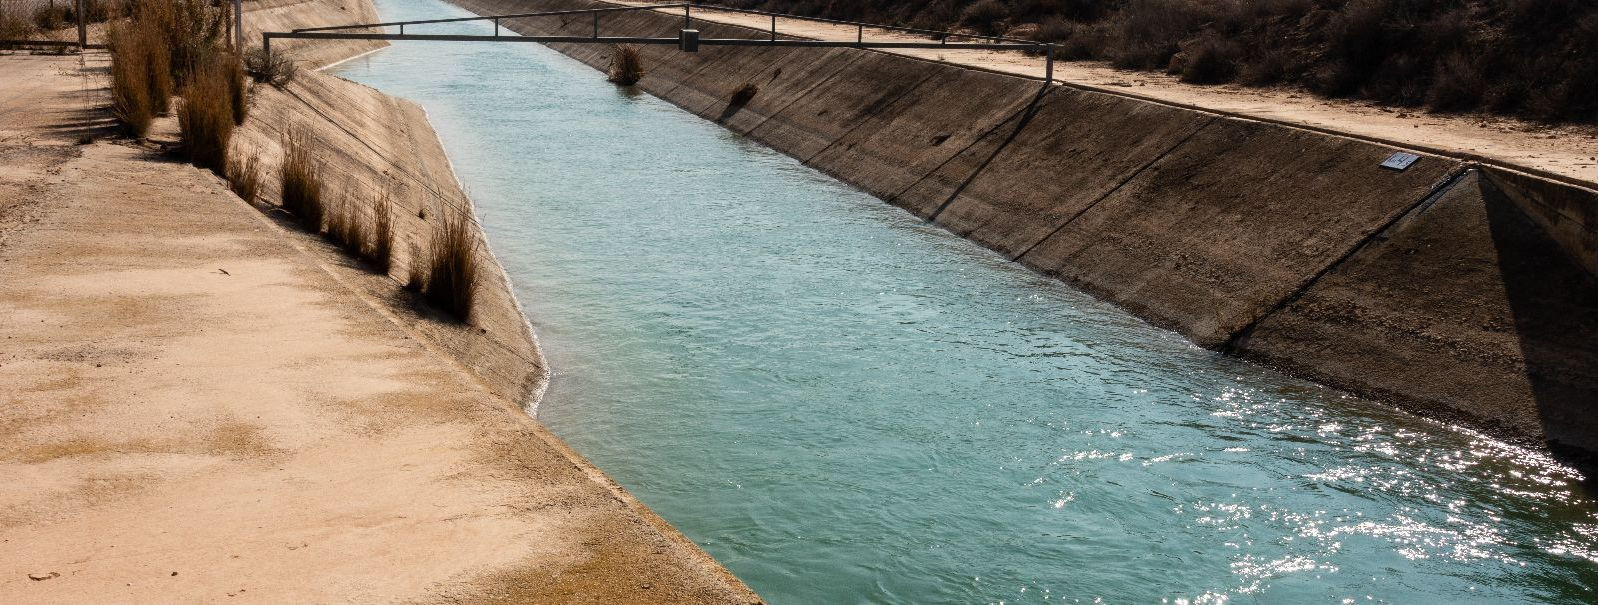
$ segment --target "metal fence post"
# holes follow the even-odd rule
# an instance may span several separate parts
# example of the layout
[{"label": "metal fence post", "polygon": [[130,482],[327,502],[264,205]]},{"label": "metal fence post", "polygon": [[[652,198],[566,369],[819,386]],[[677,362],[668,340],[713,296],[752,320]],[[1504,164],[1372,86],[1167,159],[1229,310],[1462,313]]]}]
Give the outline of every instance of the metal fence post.
[{"label": "metal fence post", "polygon": [[857,26],[857,44],[863,44],[863,24]]},{"label": "metal fence post", "polygon": [[1046,46],[1046,76],[1045,80],[1046,84],[1052,84],[1054,79],[1055,46],[1051,43]]},{"label": "metal fence post", "polygon": [[775,41],[777,38],[777,19],[776,15],[771,15],[771,27],[770,40]]},{"label": "metal fence post", "polygon": [[264,61],[265,65],[269,67],[272,61],[271,52],[271,37],[269,32],[262,32],[262,46]]},{"label": "metal fence post", "polygon": [[593,35],[592,37],[596,39],[599,38],[600,30],[600,13],[596,12],[593,15]]},{"label": "metal fence post", "polygon": [[84,12],[84,5],[83,0],[75,0],[75,10],[78,34],[78,43],[80,51],[86,50],[87,38],[86,22]]},{"label": "metal fence post", "polygon": [[242,0],[233,0],[233,22],[234,36],[233,41],[235,45],[235,50],[242,54],[244,50],[244,34],[242,28]]},{"label": "metal fence post", "polygon": [[691,18],[691,4],[684,3],[684,25],[683,29],[692,29]]}]

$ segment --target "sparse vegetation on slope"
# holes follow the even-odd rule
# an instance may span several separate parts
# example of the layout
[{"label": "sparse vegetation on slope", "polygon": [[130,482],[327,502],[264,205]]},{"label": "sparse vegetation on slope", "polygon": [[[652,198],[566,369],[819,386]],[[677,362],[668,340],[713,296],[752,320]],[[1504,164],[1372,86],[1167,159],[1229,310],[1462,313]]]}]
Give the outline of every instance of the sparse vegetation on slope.
[{"label": "sparse vegetation on slope", "polygon": [[862,0],[844,3],[827,0],[717,0],[724,5],[937,29],[962,28],[978,33],[1010,35],[1057,43],[1062,58],[1105,60],[1121,68],[1168,71],[1194,83],[1290,84],[1330,97],[1359,97],[1402,107],[1427,107],[1441,112],[1478,110],[1550,121],[1598,122],[1598,9],[1598,4],[1587,0],[937,0]]},{"label": "sparse vegetation on slope", "polygon": [[252,153],[246,156],[237,157],[230,154],[226,178],[232,191],[246,202],[254,204],[259,194],[261,172],[259,158],[257,154]]},{"label": "sparse vegetation on slope", "polygon": [[424,279],[419,288],[426,300],[434,306],[452,314],[463,321],[470,321],[476,293],[478,274],[476,243],[471,223],[462,214],[453,214],[434,223],[434,230],[427,254]]},{"label": "sparse vegetation on slope", "polygon": [[324,203],[322,176],[312,154],[312,138],[309,132],[303,129],[289,131],[282,140],[283,158],[281,164],[281,205],[284,210],[294,215],[307,230],[320,231],[326,210]]},{"label": "sparse vegetation on slope", "polygon": [[359,255],[371,263],[378,272],[386,274],[392,265],[393,229],[393,213],[391,196],[386,190],[373,207],[372,225],[368,241],[359,251]]},{"label": "sparse vegetation on slope", "polygon": [[281,88],[293,80],[297,70],[297,64],[288,57],[284,51],[278,51],[268,55],[262,47],[252,47],[244,54],[244,61],[246,72],[256,83],[262,83]]}]

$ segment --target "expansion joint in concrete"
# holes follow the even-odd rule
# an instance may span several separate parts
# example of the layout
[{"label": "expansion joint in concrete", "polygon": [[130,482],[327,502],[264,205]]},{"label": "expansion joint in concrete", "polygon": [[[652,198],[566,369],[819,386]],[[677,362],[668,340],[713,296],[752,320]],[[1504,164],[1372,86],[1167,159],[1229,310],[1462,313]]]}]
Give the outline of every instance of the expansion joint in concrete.
[{"label": "expansion joint in concrete", "polygon": [[850,54],[843,65],[821,77],[816,79],[813,83],[798,94],[794,95],[780,107],[768,113],[753,126],[745,130],[744,134],[754,133],[775,117],[781,115],[796,103],[824,84],[833,80],[837,74],[853,65],[859,58],[859,54]]},{"label": "expansion joint in concrete", "polygon": [[947,164],[957,158],[1013,120],[1019,118],[1019,122],[1003,142],[996,146],[992,153],[968,176],[951,193],[925,220],[933,223],[987,168],[996,159],[1009,147],[1037,114],[1040,110],[1044,97],[1051,92],[1052,87],[1043,87],[1027,104],[985,131],[964,147],[944,160],[939,166],[887,200],[892,202],[919,183],[942,170]]},{"label": "expansion joint in concrete", "polygon": [[1141,166],[1119,182],[1113,187],[1097,197],[1045,235],[1012,257],[1010,261],[1018,261],[1038,246],[1053,237],[1104,200],[1108,198],[1173,152],[1182,147],[1198,134],[1220,119],[1220,116],[1211,116],[1206,122],[1163,151],[1155,157]]},{"label": "expansion joint in concrete", "polygon": [[1299,284],[1292,293],[1280,300],[1268,310],[1255,316],[1250,323],[1231,335],[1218,350],[1230,354],[1239,354],[1253,332],[1261,322],[1298,301],[1325,276],[1344,264],[1373,243],[1385,240],[1388,234],[1407,220],[1426,211],[1451,189],[1478,168],[1473,164],[1467,164],[1460,167],[1438,182],[1421,198],[1407,207],[1393,218],[1354,244],[1335,260],[1329,263]]},{"label": "expansion joint in concrete", "polygon": [[888,101],[879,105],[874,111],[862,116],[859,122],[852,126],[844,133],[813,154],[801,160],[804,164],[809,165],[813,159],[821,156],[842,141],[846,140],[857,130],[869,122],[871,118],[896,104],[906,96],[917,89],[935,76],[936,72],[930,72],[914,84],[905,88]]}]

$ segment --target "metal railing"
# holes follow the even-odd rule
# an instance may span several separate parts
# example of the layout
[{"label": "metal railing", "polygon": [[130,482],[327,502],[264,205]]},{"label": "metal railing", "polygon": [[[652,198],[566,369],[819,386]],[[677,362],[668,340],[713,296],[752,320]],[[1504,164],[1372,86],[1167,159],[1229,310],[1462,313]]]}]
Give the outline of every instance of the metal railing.
[{"label": "metal railing", "polygon": [[[353,24],[295,29],[289,32],[262,32],[263,49],[270,56],[272,39],[341,40],[510,42],[675,45],[688,52],[696,51],[698,46],[759,46],[782,47],[980,50],[1014,50],[1038,52],[1046,57],[1044,82],[1053,83],[1055,45],[1028,40],[847,21],[746,9],[676,3],[670,4],[564,10],[484,16]],[[604,14],[641,11],[658,11],[683,9],[683,30],[679,37],[602,36],[600,18]],[[693,29],[693,12],[696,7],[702,12],[724,12],[769,16],[771,23],[768,38],[698,38],[698,32]],[[501,20],[507,20],[592,14],[593,24],[591,36],[500,36]],[[779,18],[857,27],[857,35],[853,41],[779,38],[777,26]],[[494,35],[430,34],[405,34],[405,26],[469,22],[490,21],[494,24]],[[916,34],[936,38],[937,42],[895,41],[867,41],[864,36],[867,28]],[[382,28],[397,27],[399,32],[351,32],[347,30]],[[981,40],[989,42],[949,42],[951,38]]]}]

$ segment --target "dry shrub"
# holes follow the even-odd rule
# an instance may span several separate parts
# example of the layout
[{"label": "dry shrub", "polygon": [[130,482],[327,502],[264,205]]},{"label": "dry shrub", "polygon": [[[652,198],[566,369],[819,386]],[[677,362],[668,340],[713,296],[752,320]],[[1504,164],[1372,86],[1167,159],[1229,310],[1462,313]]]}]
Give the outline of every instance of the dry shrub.
[{"label": "dry shrub", "polygon": [[223,51],[218,58],[223,75],[227,83],[232,112],[231,116],[235,125],[242,125],[247,117],[250,104],[251,83],[246,74],[241,56],[235,53]]},{"label": "dry shrub", "polygon": [[373,208],[372,224],[367,244],[362,247],[359,254],[369,262],[381,273],[387,273],[392,265],[393,232],[392,197],[386,189]]},{"label": "dry shrub", "polygon": [[729,100],[730,107],[742,107],[746,105],[759,93],[759,87],[752,83],[745,83],[735,90],[732,94]]},{"label": "dry shrub", "polygon": [[[72,0],[57,0],[53,3],[36,3],[31,17],[36,26],[44,30],[50,30],[73,27],[77,20],[76,3]],[[82,4],[86,22],[91,23],[103,22],[128,15],[134,3],[117,0],[110,1],[100,0],[83,0]]]},{"label": "dry shrub", "polygon": [[122,124],[128,135],[135,137],[145,137],[157,112],[156,101],[152,96],[156,76],[151,70],[159,67],[151,65],[150,56],[160,50],[149,46],[154,40],[136,24],[117,24],[110,29],[112,113]]},{"label": "dry shrub", "polygon": [[38,34],[38,27],[24,12],[20,3],[0,0],[0,40],[24,40],[31,39]]},{"label": "dry shrub", "polygon": [[997,33],[998,26],[1009,16],[1008,8],[999,0],[979,0],[965,8],[960,17],[960,23],[974,28],[984,33],[992,34]]},{"label": "dry shrub", "polygon": [[299,129],[288,132],[283,139],[283,155],[281,171],[281,205],[283,209],[297,217],[305,228],[312,231],[319,231],[326,211],[323,198],[323,184],[319,166],[311,154],[313,139],[308,131]]},{"label": "dry shrub", "polygon": [[[154,20],[137,18],[115,24],[110,30],[110,47],[113,57],[113,94],[132,94],[131,90],[121,91],[114,90],[119,86],[134,86],[136,82],[142,82],[146,90],[145,94],[153,114],[166,114],[170,109],[170,100],[174,88],[171,68],[170,53],[166,46],[166,35],[161,31],[162,23]],[[127,79],[120,81],[116,72],[119,61],[129,70],[139,72],[135,78],[130,72]]]},{"label": "dry shrub", "polygon": [[257,83],[264,83],[280,88],[291,82],[296,74],[297,70],[297,64],[281,50],[269,54],[262,48],[257,46],[249,49],[245,54],[243,59],[246,73]]},{"label": "dry shrub", "polygon": [[1229,82],[1236,76],[1238,70],[1237,65],[1243,54],[1242,48],[1234,42],[1215,36],[1206,36],[1185,45],[1179,59],[1180,65],[1178,72],[1182,81],[1190,83],[1205,84],[1215,84]]},{"label": "dry shrub", "polygon": [[628,45],[615,45],[613,49],[608,76],[609,81],[621,85],[628,86],[636,84],[646,74],[642,64],[640,51],[637,47]]},{"label": "dry shrub", "polygon": [[1106,46],[1100,53],[1107,55],[1113,65],[1120,68],[1137,69],[1162,69],[1168,67],[1172,58],[1180,49],[1180,43],[1198,27],[1202,18],[1196,11],[1195,4],[1187,0],[1132,0],[1106,24],[1109,34]]},{"label": "dry shrub", "polygon": [[458,213],[434,223],[434,232],[429,246],[425,280],[421,288],[424,298],[435,307],[447,311],[463,321],[470,321],[478,280],[478,272],[476,244],[471,224],[464,215]]},{"label": "dry shrub", "polygon": [[229,145],[235,124],[233,102],[226,63],[221,54],[214,54],[212,59],[192,68],[188,83],[183,87],[182,104],[178,112],[178,120],[185,151],[191,163],[221,175],[226,173]]},{"label": "dry shrub", "polygon": [[358,258],[369,245],[369,232],[359,210],[346,193],[338,198],[328,207],[325,234],[327,239]]},{"label": "dry shrub", "polygon": [[246,202],[254,204],[259,194],[261,172],[258,154],[252,153],[241,158],[233,156],[228,160],[227,179],[231,190]]},{"label": "dry shrub", "polygon": [[134,19],[153,24],[164,36],[173,75],[181,83],[186,83],[190,75],[208,63],[222,41],[226,26],[227,11],[220,2],[214,5],[208,0],[142,0],[134,5]]},{"label": "dry shrub", "polygon": [[1466,56],[1455,54],[1439,62],[1432,85],[1427,92],[1427,105],[1434,111],[1452,111],[1472,109],[1480,104],[1483,95],[1488,87],[1488,83],[1474,64]]}]

